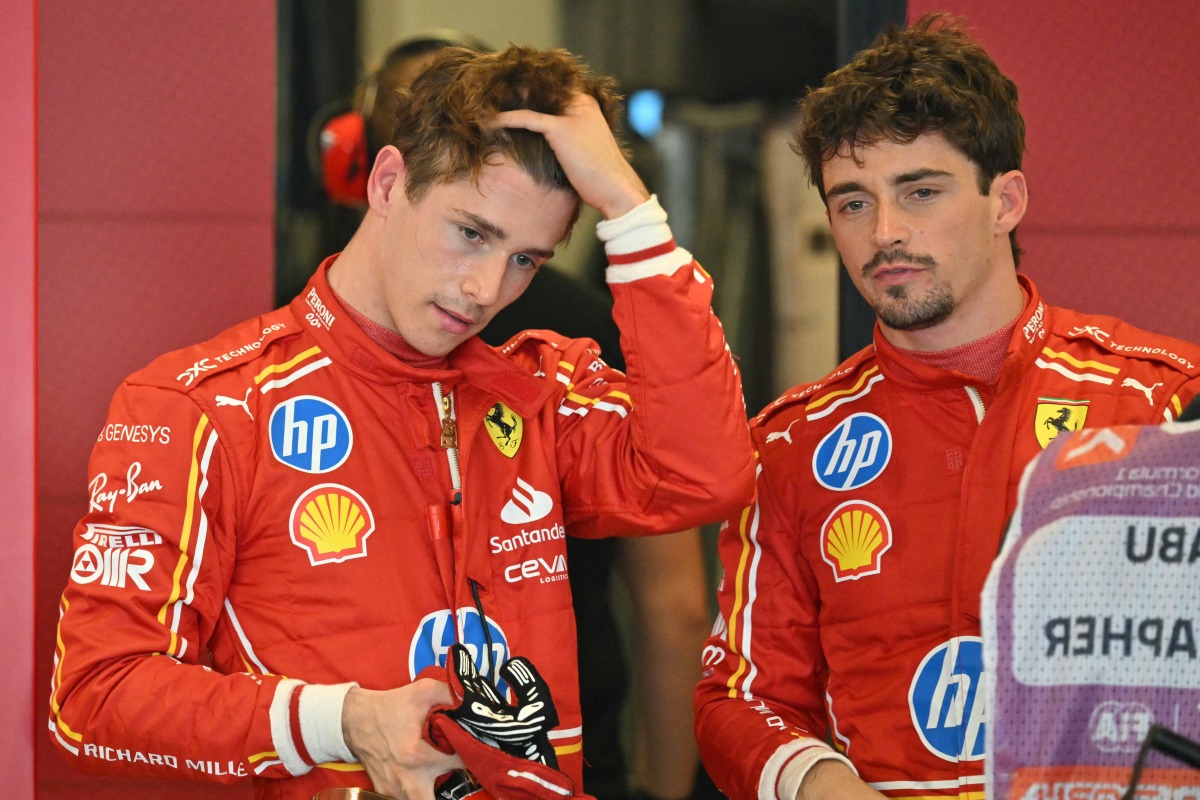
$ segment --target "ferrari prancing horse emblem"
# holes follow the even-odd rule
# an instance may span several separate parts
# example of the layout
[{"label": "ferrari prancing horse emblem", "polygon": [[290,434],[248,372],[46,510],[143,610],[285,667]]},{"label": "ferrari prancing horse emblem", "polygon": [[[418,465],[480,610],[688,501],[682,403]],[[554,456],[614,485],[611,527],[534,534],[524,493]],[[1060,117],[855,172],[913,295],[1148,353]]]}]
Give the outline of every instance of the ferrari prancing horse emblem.
[{"label": "ferrari prancing horse emblem", "polygon": [[1088,412],[1088,401],[1066,400],[1038,397],[1039,401],[1035,414],[1035,435],[1043,450],[1061,433],[1080,430],[1083,426]]},{"label": "ferrari prancing horse emblem", "polygon": [[487,413],[484,420],[486,429],[502,455],[512,459],[520,448],[523,434],[523,419],[501,402],[497,402]]}]

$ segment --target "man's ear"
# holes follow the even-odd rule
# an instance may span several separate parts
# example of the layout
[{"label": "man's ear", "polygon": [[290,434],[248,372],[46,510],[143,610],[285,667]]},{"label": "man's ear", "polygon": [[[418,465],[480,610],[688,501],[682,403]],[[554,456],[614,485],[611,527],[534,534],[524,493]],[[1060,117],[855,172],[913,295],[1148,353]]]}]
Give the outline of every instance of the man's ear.
[{"label": "man's ear", "polygon": [[370,212],[385,216],[396,198],[393,193],[398,192],[402,195],[405,191],[406,169],[403,156],[396,147],[389,145],[382,148],[377,155],[367,182],[367,196]]},{"label": "man's ear", "polygon": [[1025,177],[1020,170],[1012,170],[995,177],[992,186],[992,194],[998,201],[996,224],[997,235],[1006,235],[1014,229],[1023,218],[1028,208],[1028,191]]}]

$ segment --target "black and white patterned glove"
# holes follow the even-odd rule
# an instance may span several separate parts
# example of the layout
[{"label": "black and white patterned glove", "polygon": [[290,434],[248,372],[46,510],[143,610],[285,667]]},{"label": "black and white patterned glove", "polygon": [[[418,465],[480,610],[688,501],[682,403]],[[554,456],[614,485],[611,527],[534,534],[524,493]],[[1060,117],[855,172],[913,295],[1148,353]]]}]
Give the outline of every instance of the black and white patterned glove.
[{"label": "black and white patterned glove", "polygon": [[516,699],[515,705],[508,704],[490,682],[479,674],[468,650],[460,644],[454,644],[449,653],[454,669],[447,671],[457,680],[458,686],[451,689],[463,699],[458,707],[443,712],[475,737],[511,755],[557,768],[557,758],[548,738],[559,720],[548,687],[531,662],[521,657],[510,659],[500,668],[500,675],[511,687]]}]

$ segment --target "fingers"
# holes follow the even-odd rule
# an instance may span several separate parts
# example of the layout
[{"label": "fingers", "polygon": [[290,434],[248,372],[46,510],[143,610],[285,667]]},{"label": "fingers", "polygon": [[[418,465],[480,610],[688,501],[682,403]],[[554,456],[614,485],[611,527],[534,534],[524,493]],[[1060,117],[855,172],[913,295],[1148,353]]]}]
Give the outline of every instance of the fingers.
[{"label": "fingers", "polygon": [[481,701],[496,706],[503,705],[502,700],[490,682],[482,677],[479,673],[468,649],[460,644],[453,644],[450,655],[454,666],[454,672],[460,685],[463,696],[464,705]]},{"label": "fingers", "polygon": [[492,120],[493,127],[527,129],[543,135],[555,154],[569,181],[582,200],[597,209],[609,220],[620,216],[646,200],[650,196],[640,178],[626,159],[594,97],[578,93],[560,116],[523,109],[501,112]]},{"label": "fingers", "polygon": [[489,128],[521,128],[546,135],[564,126],[560,121],[578,119],[584,117],[592,117],[600,121],[607,129],[607,122],[604,118],[597,101],[590,94],[576,94],[570,102],[562,115],[547,114],[529,109],[518,109],[500,112],[491,120]]},{"label": "fingers", "polygon": [[510,660],[501,668],[501,675],[512,687],[517,699],[517,716],[521,721],[539,721],[547,731],[558,724],[557,712],[547,685],[534,665],[525,658],[518,657]]},{"label": "fingers", "polygon": [[425,721],[433,709],[450,705],[454,701],[446,683],[431,679],[420,679],[406,686],[386,691],[374,691],[355,688],[348,693],[343,713],[343,725],[347,743],[366,769],[378,791],[400,798],[433,800],[433,781],[440,775],[463,766],[461,758],[455,754],[444,753],[433,747],[423,736]]}]

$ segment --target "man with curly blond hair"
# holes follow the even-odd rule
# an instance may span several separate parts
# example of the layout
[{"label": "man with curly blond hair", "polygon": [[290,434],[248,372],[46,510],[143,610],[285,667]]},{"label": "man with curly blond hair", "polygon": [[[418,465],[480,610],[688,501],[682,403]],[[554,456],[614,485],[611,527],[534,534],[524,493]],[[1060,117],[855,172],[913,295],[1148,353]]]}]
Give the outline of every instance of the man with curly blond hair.
[{"label": "man with curly blond hair", "polygon": [[1104,317],[1048,306],[1030,280],[1017,272],[1016,228],[1027,210],[1028,192],[1021,166],[1025,135],[1014,83],[954,21],[935,15],[886,34],[804,98],[796,143],[826,204],[831,230],[851,279],[878,314],[873,343],[816,383],[795,387],[767,407],[751,424],[759,462],[756,500],[722,530],[721,619],[704,652],[705,674],[697,690],[697,731],[702,757],[718,786],[732,798],[982,797],[987,723],[981,685],[980,595],[1026,464],[1060,433],[1116,423],[1158,423],[1172,419],[1200,389],[1200,348]]},{"label": "man with curly blond hair", "polygon": [[[751,495],[752,460],[738,376],[711,305],[712,280],[672,238],[664,213],[627,162],[612,130],[618,100],[609,81],[594,77],[566,51],[513,47],[494,55],[447,49],[399,99],[396,132],[370,169],[366,217],[342,253],[329,257],[292,304],[153,362],[120,386],[89,464],[90,507],[75,530],[76,555],[62,604],[50,723],[51,737],[82,769],[223,781],[253,778],[257,797],[307,800],[323,788],[358,787],[413,800],[464,796],[482,786],[495,796],[559,799],[577,794],[582,761],[574,630],[563,537],[672,532],[728,514]],[[571,230],[582,201],[597,208],[629,377],[606,366],[593,342],[529,330],[492,349],[475,335],[522,291]]]}]

